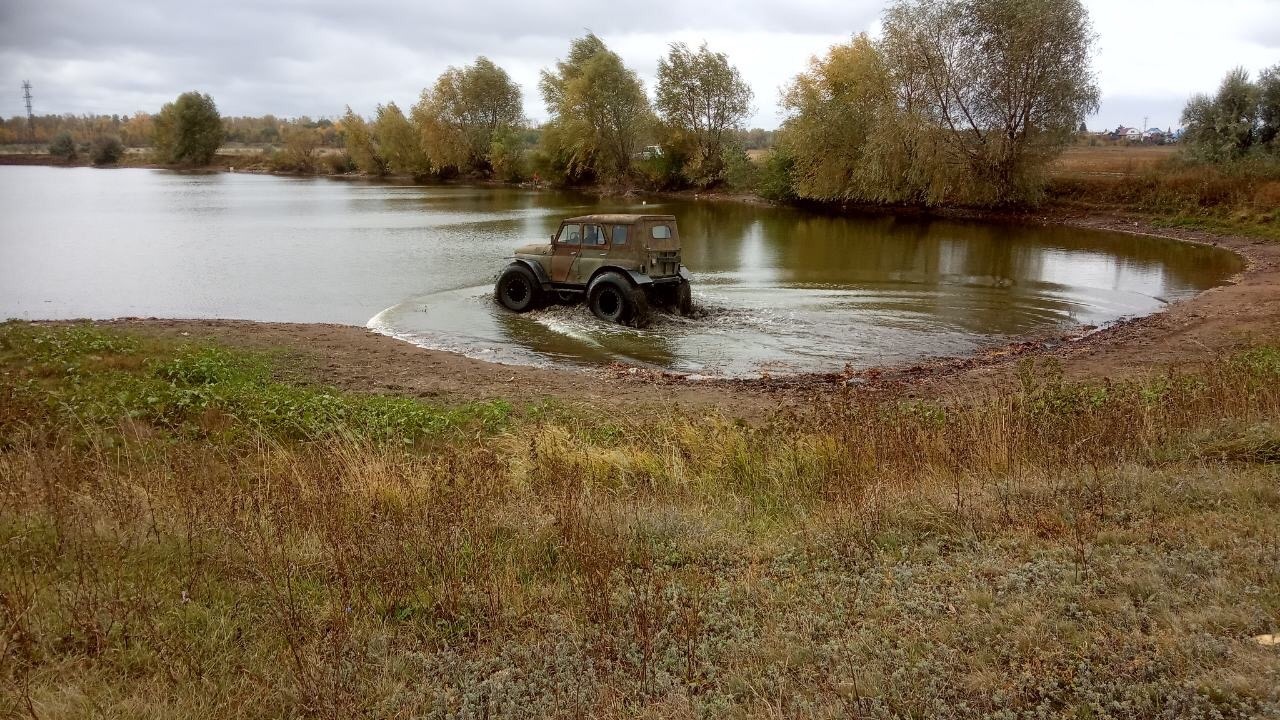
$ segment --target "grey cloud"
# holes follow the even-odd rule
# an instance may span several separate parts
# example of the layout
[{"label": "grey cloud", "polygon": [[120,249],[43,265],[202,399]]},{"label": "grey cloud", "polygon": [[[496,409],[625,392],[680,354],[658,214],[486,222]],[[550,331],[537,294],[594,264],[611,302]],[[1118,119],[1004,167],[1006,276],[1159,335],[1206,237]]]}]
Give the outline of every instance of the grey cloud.
[{"label": "grey cloud", "polygon": [[[465,63],[484,53],[525,81],[526,111],[536,117],[542,110],[529,80],[566,51],[568,40],[590,29],[610,40],[639,33],[715,32],[840,33],[849,34],[865,28],[880,13],[879,3],[820,0],[804,3],[753,0],[737,3],[678,0],[613,4],[590,0],[567,0],[551,6],[525,2],[419,2],[400,0],[358,3],[327,0],[262,3],[238,0],[196,6],[153,0],[7,2],[0,25],[0,61],[6,86],[32,79],[40,112],[127,112],[153,109],[183,90],[197,88],[211,92],[224,112],[234,114],[335,115],[347,104],[367,112],[379,101],[409,102],[448,65]],[[633,67],[650,68],[665,48],[659,42],[647,57],[625,58]],[[19,101],[10,96],[0,106],[5,115],[17,113]]]}]

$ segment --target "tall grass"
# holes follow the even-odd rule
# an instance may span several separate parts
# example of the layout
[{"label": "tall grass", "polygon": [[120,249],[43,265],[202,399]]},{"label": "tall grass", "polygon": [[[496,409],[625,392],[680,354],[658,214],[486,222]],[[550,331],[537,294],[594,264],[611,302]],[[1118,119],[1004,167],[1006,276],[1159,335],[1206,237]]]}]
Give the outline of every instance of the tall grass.
[{"label": "tall grass", "polygon": [[[873,401],[854,393],[759,427],[716,416],[616,415],[520,407],[498,424],[472,414],[406,445],[396,427],[421,427],[409,415],[332,414],[322,424],[262,422],[256,405],[232,401],[228,427],[207,428],[203,413],[151,413],[148,395],[119,401],[114,422],[95,403],[52,401],[117,374],[184,387],[194,383],[222,399],[262,357],[149,344],[92,330],[6,326],[0,336],[0,600],[0,714],[41,717],[578,717],[582,716],[893,717],[1240,717],[1278,711],[1280,659],[1248,640],[1280,622],[1280,485],[1280,350],[1263,346],[1184,373],[1139,382],[1084,385],[1064,382],[1051,366],[1025,364],[1019,385],[949,403]],[[216,357],[215,373],[181,359]],[[255,381],[273,393],[269,363]]]},{"label": "tall grass", "polygon": [[1171,158],[1130,173],[1111,175],[1060,174],[1051,180],[1048,190],[1049,197],[1056,201],[1107,207],[1118,207],[1156,215],[1175,225],[1204,226],[1213,229],[1239,230],[1280,240],[1280,164],[1273,159],[1258,158],[1229,165],[1204,164],[1177,158]]}]

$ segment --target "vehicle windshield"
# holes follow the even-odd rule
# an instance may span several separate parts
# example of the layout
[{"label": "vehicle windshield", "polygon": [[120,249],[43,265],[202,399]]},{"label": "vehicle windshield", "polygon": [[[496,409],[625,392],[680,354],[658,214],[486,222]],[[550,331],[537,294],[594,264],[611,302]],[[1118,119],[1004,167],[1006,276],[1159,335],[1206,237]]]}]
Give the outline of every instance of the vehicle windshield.
[{"label": "vehicle windshield", "polygon": [[582,226],[578,224],[563,225],[557,240],[557,244],[572,245],[580,245],[582,241]]}]

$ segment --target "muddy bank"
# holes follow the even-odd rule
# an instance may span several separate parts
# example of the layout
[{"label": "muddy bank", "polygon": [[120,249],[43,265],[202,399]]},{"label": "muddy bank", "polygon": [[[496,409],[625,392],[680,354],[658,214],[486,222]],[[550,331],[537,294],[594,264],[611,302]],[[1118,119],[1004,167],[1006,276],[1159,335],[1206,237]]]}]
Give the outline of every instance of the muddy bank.
[{"label": "muddy bank", "polygon": [[492,398],[529,402],[544,399],[622,410],[642,406],[652,411],[676,405],[693,410],[717,410],[729,416],[758,419],[801,408],[840,392],[935,396],[973,393],[1012,376],[1019,360],[1028,357],[1056,359],[1071,378],[1116,379],[1166,371],[1171,367],[1195,363],[1248,343],[1280,338],[1280,246],[1251,238],[1219,236],[1197,231],[1156,228],[1137,218],[1063,213],[1032,218],[1042,222],[1155,236],[1228,248],[1245,257],[1246,269],[1230,283],[1169,306],[1162,312],[1102,328],[1081,328],[1065,334],[1028,338],[969,357],[940,359],[912,365],[748,380],[708,380],[617,365],[594,369],[553,369],[490,363],[447,352],[427,350],[355,326],[275,323],[224,320],[120,319],[99,323],[141,333],[214,341],[230,345],[288,353],[295,378],[334,385],[348,390],[403,394],[445,403]]}]

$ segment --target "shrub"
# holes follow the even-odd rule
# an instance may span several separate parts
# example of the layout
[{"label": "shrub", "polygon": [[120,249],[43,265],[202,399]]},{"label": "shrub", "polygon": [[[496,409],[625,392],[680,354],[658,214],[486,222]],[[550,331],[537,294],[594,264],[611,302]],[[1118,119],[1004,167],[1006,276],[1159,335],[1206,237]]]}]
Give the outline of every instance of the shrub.
[{"label": "shrub", "polygon": [[70,133],[64,131],[55,136],[48,148],[49,154],[54,157],[66,161],[74,160],[77,157],[78,153],[76,144]]},{"label": "shrub", "polygon": [[767,154],[762,163],[758,172],[757,193],[767,199],[777,202],[786,202],[796,198],[796,193],[792,176],[795,161],[788,151],[780,147]]},{"label": "shrub", "polygon": [[725,162],[724,179],[729,188],[738,191],[749,191],[756,188],[759,181],[760,171],[758,167],[741,148],[732,148],[726,152]]},{"label": "shrub", "polygon": [[357,164],[349,153],[345,152],[338,153],[328,153],[323,156],[324,162],[327,166],[330,174],[345,174],[355,172],[358,170]]},{"label": "shrub", "polygon": [[90,148],[90,159],[94,165],[105,165],[117,163],[123,155],[124,147],[120,139],[115,136],[103,135],[95,138],[92,142]]}]

